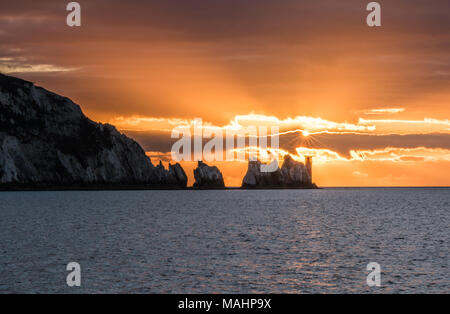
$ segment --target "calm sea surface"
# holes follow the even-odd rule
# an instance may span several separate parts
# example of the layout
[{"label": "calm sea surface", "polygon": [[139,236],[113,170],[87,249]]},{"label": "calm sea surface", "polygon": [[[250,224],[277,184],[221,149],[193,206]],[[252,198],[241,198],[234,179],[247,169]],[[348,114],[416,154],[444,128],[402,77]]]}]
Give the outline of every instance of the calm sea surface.
[{"label": "calm sea surface", "polygon": [[[361,189],[239,191],[99,191],[77,192],[0,192],[0,293],[205,293],[348,293],[373,292],[428,293],[433,292],[450,293],[450,189],[441,188]],[[381,267],[381,288],[369,288],[366,283],[368,262],[378,262]],[[81,266],[81,287],[69,288],[66,283],[68,262],[78,262]]]}]

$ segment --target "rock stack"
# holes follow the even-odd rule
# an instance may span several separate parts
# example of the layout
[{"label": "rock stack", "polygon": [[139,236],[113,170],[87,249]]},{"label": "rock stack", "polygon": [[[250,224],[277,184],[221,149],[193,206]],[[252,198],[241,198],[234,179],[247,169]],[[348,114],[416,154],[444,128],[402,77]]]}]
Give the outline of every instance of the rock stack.
[{"label": "rock stack", "polygon": [[201,161],[198,161],[198,167],[194,171],[194,177],[195,179],[194,188],[224,188],[225,186],[222,174],[216,166],[209,166],[205,163]]},{"label": "rock stack", "polygon": [[273,172],[262,172],[261,167],[262,163],[258,160],[254,161],[249,161],[247,172],[243,180],[242,188],[317,188],[315,184],[312,183],[310,173],[305,165],[301,162],[296,161],[289,155],[285,155],[282,167]]}]

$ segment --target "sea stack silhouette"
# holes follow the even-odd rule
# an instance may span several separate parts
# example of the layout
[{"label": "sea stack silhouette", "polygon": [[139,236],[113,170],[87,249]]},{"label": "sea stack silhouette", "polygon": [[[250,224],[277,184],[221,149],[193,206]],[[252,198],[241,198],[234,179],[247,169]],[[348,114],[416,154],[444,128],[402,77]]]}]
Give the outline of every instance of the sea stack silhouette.
[{"label": "sea stack silhouette", "polygon": [[242,188],[251,189],[270,189],[293,188],[314,189],[318,187],[312,182],[312,158],[309,156],[305,157],[305,164],[295,160],[289,155],[285,155],[282,167],[273,172],[261,172],[261,167],[262,163],[258,160],[254,161],[249,161],[248,165],[248,169],[242,183]]},{"label": "sea stack silhouette", "polygon": [[198,167],[194,171],[194,177],[195,179],[194,188],[205,189],[210,189],[225,188],[223,176],[219,169],[215,166],[209,166],[202,161],[198,161]]},{"label": "sea stack silhouette", "polygon": [[178,163],[166,169],[161,165],[155,167],[140,145],[133,140],[122,134],[112,125],[93,122],[84,115],[79,106],[68,99],[36,86],[31,82],[0,74],[0,189],[109,188],[122,187],[157,188],[186,188],[187,177],[183,169]]}]

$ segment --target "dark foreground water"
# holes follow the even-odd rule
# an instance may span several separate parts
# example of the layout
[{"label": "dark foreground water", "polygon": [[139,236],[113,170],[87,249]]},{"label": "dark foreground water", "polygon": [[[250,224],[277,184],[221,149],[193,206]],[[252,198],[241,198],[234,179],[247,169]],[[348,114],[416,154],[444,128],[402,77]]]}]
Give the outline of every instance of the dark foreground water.
[{"label": "dark foreground water", "polygon": [[[71,192],[0,192],[0,293],[96,292],[101,293],[329,293],[391,292],[412,293],[450,292],[449,246],[450,236],[450,189],[345,189],[246,191],[113,191]],[[81,288],[69,288],[66,283],[66,264],[77,261],[81,266]],[[366,283],[368,272],[365,268],[370,261],[381,265],[381,288],[369,288]]]}]

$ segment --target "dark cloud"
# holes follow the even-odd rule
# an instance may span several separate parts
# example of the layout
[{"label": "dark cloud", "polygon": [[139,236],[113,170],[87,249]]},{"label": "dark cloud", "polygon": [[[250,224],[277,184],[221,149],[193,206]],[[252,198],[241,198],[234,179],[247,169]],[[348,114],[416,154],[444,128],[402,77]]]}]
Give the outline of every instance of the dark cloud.
[{"label": "dark cloud", "polygon": [[402,148],[415,148],[417,147],[450,149],[450,134],[419,134],[399,135],[395,134],[387,135],[372,135],[350,134],[322,134],[318,135],[314,135],[310,141],[297,135],[288,135],[287,138],[280,139],[281,146],[285,145],[285,148],[292,152],[295,152],[295,148],[299,146],[321,149],[329,149],[337,152],[343,156],[348,157],[351,150],[370,150],[383,149],[387,147]]},{"label": "dark cloud", "polygon": [[[437,148],[450,149],[450,134],[421,134],[399,135],[394,134],[390,135],[372,135],[350,134],[322,134],[305,137],[300,134],[290,134],[280,136],[280,148],[296,155],[296,147],[302,147],[318,149],[328,149],[336,152],[345,157],[350,157],[350,150],[370,150],[383,149],[387,147],[400,148],[412,148],[423,147],[432,149]],[[171,151],[172,145],[178,140],[171,138],[170,133],[166,132],[146,132],[126,131],[125,133],[141,144],[145,151],[160,152],[166,153]],[[205,139],[203,145],[209,140]],[[248,138],[246,142],[248,145]]]},{"label": "dark cloud", "polygon": [[[311,37],[318,34],[345,35],[357,31],[368,34],[364,21],[367,14],[366,7],[368,0],[349,0],[345,1],[325,0],[308,1],[290,0],[275,1],[271,0],[164,0],[129,0],[125,2],[117,0],[90,0],[78,2],[82,5],[84,25],[94,37],[99,34],[113,39],[115,35],[127,33],[130,37],[163,34],[166,38],[171,36],[183,37],[187,40],[214,41],[221,40],[235,40],[241,38],[262,38],[281,41],[287,40],[290,45],[295,38],[300,41],[307,35]],[[407,1],[381,1],[384,25],[391,31],[409,34],[444,34],[450,30],[448,15],[450,4],[445,0],[434,0],[432,5],[427,0],[411,0]],[[20,26],[14,33],[19,33],[23,30],[33,30],[37,23],[45,27],[41,31],[37,29],[28,34],[29,38],[47,38],[58,31],[57,26],[65,26],[66,6],[69,1],[54,0],[38,1],[17,0],[2,8],[1,17],[23,17],[19,22],[3,21],[2,26]],[[65,33],[64,27],[60,27],[59,34]],[[134,32],[128,33],[131,28]]]}]

